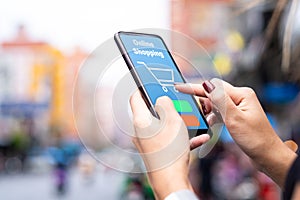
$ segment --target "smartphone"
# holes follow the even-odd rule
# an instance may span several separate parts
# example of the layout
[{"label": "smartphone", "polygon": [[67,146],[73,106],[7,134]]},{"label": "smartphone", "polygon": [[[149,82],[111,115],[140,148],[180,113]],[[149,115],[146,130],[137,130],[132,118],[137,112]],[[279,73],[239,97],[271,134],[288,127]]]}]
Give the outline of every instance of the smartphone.
[{"label": "smartphone", "polygon": [[153,115],[158,118],[159,117],[154,108],[157,99],[161,96],[168,96],[172,101],[175,108],[182,118],[187,127],[190,137],[191,137],[208,132],[208,124],[195,99],[192,95],[182,93],[178,92],[174,86],[174,82],[181,82],[185,83],[185,80],[174,60],[164,41],[159,35],[133,32],[119,32],[114,35],[115,41],[130,71],[132,76],[138,87],[147,106]]}]

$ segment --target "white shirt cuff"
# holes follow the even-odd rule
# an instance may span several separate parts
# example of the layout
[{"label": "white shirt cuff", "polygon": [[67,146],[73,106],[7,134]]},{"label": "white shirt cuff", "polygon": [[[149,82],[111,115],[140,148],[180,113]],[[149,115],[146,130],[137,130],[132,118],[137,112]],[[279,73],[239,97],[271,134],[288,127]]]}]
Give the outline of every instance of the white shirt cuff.
[{"label": "white shirt cuff", "polygon": [[174,192],[169,195],[164,199],[167,200],[199,200],[197,196],[191,191],[186,189],[184,190],[180,190],[176,192]]}]

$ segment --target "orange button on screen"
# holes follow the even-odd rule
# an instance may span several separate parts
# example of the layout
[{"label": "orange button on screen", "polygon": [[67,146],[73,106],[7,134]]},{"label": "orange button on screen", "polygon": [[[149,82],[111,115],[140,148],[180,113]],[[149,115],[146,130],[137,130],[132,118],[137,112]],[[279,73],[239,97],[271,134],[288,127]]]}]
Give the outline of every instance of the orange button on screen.
[{"label": "orange button on screen", "polygon": [[200,126],[200,122],[199,121],[195,115],[186,115],[182,114],[181,116],[183,120],[187,127],[188,126]]}]

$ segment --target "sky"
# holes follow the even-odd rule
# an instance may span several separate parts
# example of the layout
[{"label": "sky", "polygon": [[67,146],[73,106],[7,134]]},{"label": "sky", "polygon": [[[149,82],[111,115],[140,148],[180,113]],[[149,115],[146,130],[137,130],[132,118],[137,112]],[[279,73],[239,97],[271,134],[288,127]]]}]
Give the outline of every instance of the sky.
[{"label": "sky", "polygon": [[113,36],[113,34],[121,30],[126,31],[142,28],[169,28],[169,0],[110,0],[106,1],[102,0],[53,0],[49,1],[33,0],[10,0],[2,3],[0,7],[0,42],[11,38],[14,36],[16,29],[20,24],[24,24],[30,35],[35,39],[45,41],[63,50],[71,49],[75,46],[80,46],[90,52],[104,41]]}]

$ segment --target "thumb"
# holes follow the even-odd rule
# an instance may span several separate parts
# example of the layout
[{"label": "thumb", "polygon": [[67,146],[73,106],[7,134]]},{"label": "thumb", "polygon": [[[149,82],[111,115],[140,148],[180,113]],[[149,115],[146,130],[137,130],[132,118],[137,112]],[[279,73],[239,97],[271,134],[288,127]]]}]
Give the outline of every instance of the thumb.
[{"label": "thumb", "polygon": [[286,146],[288,146],[292,151],[296,152],[298,149],[298,145],[292,140],[288,140],[284,142]]},{"label": "thumb", "polygon": [[214,106],[220,113],[223,119],[224,120],[231,116],[235,114],[238,109],[237,109],[236,105],[238,105],[239,101],[239,96],[238,89],[234,87],[230,84],[226,82],[216,78],[213,79],[209,81],[206,81],[202,84],[205,91],[207,97],[210,99]]},{"label": "thumb", "polygon": [[159,97],[156,102],[155,109],[159,116],[162,122],[163,121],[168,120],[172,120],[176,118],[176,117],[180,118],[179,114],[178,113],[175,109],[174,105],[172,101],[169,97],[165,96],[161,96],[163,97]]}]

